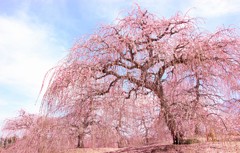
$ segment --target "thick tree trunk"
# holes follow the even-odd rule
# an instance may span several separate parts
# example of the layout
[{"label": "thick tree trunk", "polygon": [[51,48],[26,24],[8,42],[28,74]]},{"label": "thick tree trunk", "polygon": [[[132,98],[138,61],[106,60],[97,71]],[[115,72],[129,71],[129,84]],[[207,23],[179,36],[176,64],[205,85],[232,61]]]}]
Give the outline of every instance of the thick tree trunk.
[{"label": "thick tree trunk", "polygon": [[172,114],[171,116],[171,112],[167,111],[165,111],[164,114],[165,122],[166,122],[169,129],[170,130],[173,141],[173,144],[181,144],[183,141],[183,132],[180,130],[179,129],[177,126],[176,122],[173,116]]},{"label": "thick tree trunk", "polygon": [[162,112],[164,116],[165,123],[166,123],[169,130],[170,130],[173,141],[173,144],[181,144],[183,139],[183,131],[182,131],[179,129],[175,119],[174,116],[170,110],[169,104],[167,102],[164,97],[163,89],[161,85],[158,89],[157,94],[160,100],[161,108]]},{"label": "thick tree trunk", "polygon": [[78,141],[77,148],[84,148],[83,137],[80,133],[77,138],[78,138]]},{"label": "thick tree trunk", "polygon": [[183,136],[181,132],[175,132],[177,133],[173,134],[173,144],[181,144],[185,141],[183,141]]}]

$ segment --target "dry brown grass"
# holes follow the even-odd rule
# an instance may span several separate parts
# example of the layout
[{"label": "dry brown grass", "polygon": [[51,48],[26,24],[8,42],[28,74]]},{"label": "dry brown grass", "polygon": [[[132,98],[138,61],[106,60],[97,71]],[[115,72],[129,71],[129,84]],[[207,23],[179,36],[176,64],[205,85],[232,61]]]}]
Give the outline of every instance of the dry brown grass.
[{"label": "dry brown grass", "polygon": [[80,148],[82,149],[77,149],[71,150],[67,153],[102,153],[114,151],[118,150],[118,148]]},{"label": "dry brown grass", "polygon": [[117,153],[160,153],[240,153],[240,142],[208,142],[206,143],[202,143],[187,145],[158,145],[146,146],[137,148],[133,148],[123,149],[116,152]]},{"label": "dry brown grass", "polygon": [[125,148],[121,149],[115,148],[88,148],[72,150],[67,153],[103,153],[107,152],[112,153],[165,153],[214,153],[240,153],[240,141],[227,141],[225,142],[207,142],[194,144],[188,145],[166,145],[156,144],[148,146],[136,147]]}]

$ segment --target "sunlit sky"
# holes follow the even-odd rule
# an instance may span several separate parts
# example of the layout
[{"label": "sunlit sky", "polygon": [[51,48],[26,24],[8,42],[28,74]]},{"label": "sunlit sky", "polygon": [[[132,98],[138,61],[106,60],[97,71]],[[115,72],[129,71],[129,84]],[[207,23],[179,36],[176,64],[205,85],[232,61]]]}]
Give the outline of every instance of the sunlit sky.
[{"label": "sunlit sky", "polygon": [[186,13],[193,17],[201,17],[203,21],[200,26],[204,29],[210,31],[222,26],[240,28],[240,0],[131,0],[41,0],[0,0],[0,128],[6,119],[18,115],[18,110],[23,109],[31,113],[38,113],[41,100],[36,102],[43,78],[46,72],[58,63],[68,52],[75,41],[83,35],[88,35],[96,31],[97,27],[103,24],[112,24],[117,17],[122,17],[123,13],[132,8],[136,2],[143,8],[156,15],[167,18],[179,12]]}]

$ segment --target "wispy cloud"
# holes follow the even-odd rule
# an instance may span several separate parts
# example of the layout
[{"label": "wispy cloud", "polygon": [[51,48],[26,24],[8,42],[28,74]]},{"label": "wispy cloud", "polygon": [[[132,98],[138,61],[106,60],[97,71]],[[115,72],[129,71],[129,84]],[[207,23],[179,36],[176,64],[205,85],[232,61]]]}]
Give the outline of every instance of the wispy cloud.
[{"label": "wispy cloud", "polygon": [[192,12],[194,13],[193,14],[198,16],[211,18],[214,17],[218,17],[231,14],[234,13],[239,13],[240,11],[240,1],[238,0],[191,0],[189,4],[189,8],[193,8],[196,10]]},{"label": "wispy cloud", "polygon": [[[29,21],[6,16],[0,16],[0,31],[1,35],[0,40],[0,56],[1,54],[0,66],[0,123],[3,118],[13,116],[15,111],[11,111],[17,109],[24,108],[28,111],[33,112],[37,112],[37,106],[35,106],[35,101],[39,92],[43,78],[45,74],[50,68],[54,66],[61,57],[66,49],[59,43],[51,29],[45,25],[35,24]],[[2,93],[6,89],[11,93]],[[18,95],[18,97],[14,98],[9,98],[9,96],[15,96]]]}]

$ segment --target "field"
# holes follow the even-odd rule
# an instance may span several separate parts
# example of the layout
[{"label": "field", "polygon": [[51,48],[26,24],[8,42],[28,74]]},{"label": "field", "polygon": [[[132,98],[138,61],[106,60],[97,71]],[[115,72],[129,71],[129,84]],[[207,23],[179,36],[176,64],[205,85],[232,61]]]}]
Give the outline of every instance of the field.
[{"label": "field", "polygon": [[[190,144],[179,145],[165,144],[155,144],[144,146],[133,147],[119,148],[90,148],[72,149],[64,153],[240,153],[240,137],[238,136],[233,139],[224,141],[222,140],[215,142],[211,142],[201,141],[200,143]],[[0,149],[0,153],[1,153],[1,147]]]},{"label": "field", "polygon": [[108,152],[120,150],[117,148],[82,148],[84,149],[79,149],[71,150],[67,153],[103,153]]},{"label": "field", "polygon": [[113,153],[165,153],[163,152],[172,153],[239,153],[240,151],[240,141],[233,141],[229,142],[211,142],[194,144],[186,145],[162,145],[156,144],[148,146],[138,147],[132,147],[120,149],[112,148],[95,148],[97,149],[88,148],[82,149],[72,150],[68,153],[106,153],[104,152]]}]

